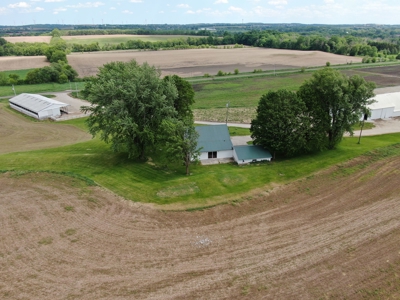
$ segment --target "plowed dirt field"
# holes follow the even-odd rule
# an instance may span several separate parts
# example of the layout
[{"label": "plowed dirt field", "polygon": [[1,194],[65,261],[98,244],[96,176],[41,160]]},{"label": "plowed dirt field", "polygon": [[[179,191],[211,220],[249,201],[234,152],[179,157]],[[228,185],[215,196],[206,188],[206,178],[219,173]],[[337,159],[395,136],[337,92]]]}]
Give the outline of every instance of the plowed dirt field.
[{"label": "plowed dirt field", "polygon": [[163,212],[151,207],[126,201],[98,187],[89,187],[77,180],[52,174],[31,174],[5,173],[0,175],[0,299],[400,299],[400,157],[393,157],[373,162],[366,156],[293,183],[255,194],[252,200],[232,205],[222,205],[209,210],[192,212]]}]

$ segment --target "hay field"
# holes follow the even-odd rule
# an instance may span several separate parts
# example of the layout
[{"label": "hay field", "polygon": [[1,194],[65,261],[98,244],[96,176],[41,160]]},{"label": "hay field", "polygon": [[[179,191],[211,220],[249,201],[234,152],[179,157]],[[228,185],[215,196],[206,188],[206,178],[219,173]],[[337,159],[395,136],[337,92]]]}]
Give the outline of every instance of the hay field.
[{"label": "hay field", "polygon": [[255,191],[248,201],[215,207],[209,210],[192,212],[162,212],[141,204],[128,202],[101,188],[88,186],[79,180],[53,174],[13,172],[0,174],[0,224],[0,298],[6,299],[244,299],[400,299],[400,229],[400,187],[398,183],[400,160],[398,156],[372,162],[366,157],[357,159],[302,180],[272,189]]},{"label": "hay field", "polygon": [[341,64],[345,64],[350,61],[354,62],[361,62],[361,58],[344,56],[315,51],[303,51],[272,49],[258,48],[240,48],[238,49],[201,49],[179,50],[155,51],[118,51],[83,53],[75,53],[68,55],[68,60],[74,69],[76,69],[80,76],[88,76],[96,74],[98,68],[107,63],[114,61],[122,61],[126,62],[135,59],[140,63],[146,62],[161,69],[164,75],[172,74],[176,74],[182,77],[202,76],[206,73],[215,74],[220,70],[227,72],[232,72],[237,68],[241,72],[250,72],[256,69],[268,70],[319,66],[324,66],[328,60],[332,65]]},{"label": "hay field", "polygon": [[5,107],[9,104],[0,103],[0,135],[1,139],[0,150],[0,154],[4,153],[26,151],[34,150],[57,147],[73,144],[91,139],[91,135],[73,126],[55,123],[45,122],[32,122],[31,120],[17,112],[12,111]]},{"label": "hay field", "polygon": [[50,43],[51,39],[51,36],[15,36],[13,37],[4,37],[4,39],[11,43],[17,43],[22,42],[33,43],[37,42]]}]

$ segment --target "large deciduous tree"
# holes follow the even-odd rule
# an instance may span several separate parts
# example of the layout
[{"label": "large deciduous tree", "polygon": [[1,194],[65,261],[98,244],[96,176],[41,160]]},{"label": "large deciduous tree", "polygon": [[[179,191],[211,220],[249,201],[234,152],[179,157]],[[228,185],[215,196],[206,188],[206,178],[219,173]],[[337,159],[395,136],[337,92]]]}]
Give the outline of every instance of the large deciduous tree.
[{"label": "large deciduous tree", "polygon": [[305,113],[306,107],[304,103],[297,97],[296,93],[286,90],[280,90],[276,91],[271,91],[261,97],[257,109],[257,116],[251,123],[251,132],[254,144],[260,145],[268,149],[272,152],[290,156],[303,151],[308,148],[307,139],[307,131],[309,128],[309,120]]},{"label": "large deciduous tree", "polygon": [[164,77],[164,81],[172,81],[176,87],[178,92],[178,96],[174,102],[174,106],[178,114],[178,118],[183,119],[189,117],[193,117],[193,115],[191,107],[194,103],[194,97],[195,93],[191,84],[186,80],[176,75],[171,75],[173,76],[168,76]]},{"label": "large deciduous tree", "polygon": [[374,101],[370,99],[374,96],[373,91],[375,87],[375,83],[367,82],[362,78],[358,76],[347,77],[338,71],[331,68],[325,68],[314,73],[311,79],[307,80],[300,88],[297,95],[303,100],[307,107],[307,112],[310,118],[312,133],[316,140],[322,141],[318,148],[323,148],[334,149],[342,139],[344,133],[348,132],[352,134],[352,126],[359,121],[360,117],[364,112],[368,111],[367,106]]},{"label": "large deciduous tree", "polygon": [[177,90],[173,82],[160,79],[160,71],[146,63],[140,65],[134,60],[127,63],[119,62],[109,63],[100,68],[99,73],[87,83],[83,92],[86,98],[92,106],[81,107],[83,111],[91,113],[87,121],[90,133],[94,136],[100,133],[100,139],[111,144],[113,151],[127,151],[130,157],[139,157],[143,160],[156,143],[162,122],[171,118],[175,118],[177,114],[174,108],[174,102],[177,97]]}]

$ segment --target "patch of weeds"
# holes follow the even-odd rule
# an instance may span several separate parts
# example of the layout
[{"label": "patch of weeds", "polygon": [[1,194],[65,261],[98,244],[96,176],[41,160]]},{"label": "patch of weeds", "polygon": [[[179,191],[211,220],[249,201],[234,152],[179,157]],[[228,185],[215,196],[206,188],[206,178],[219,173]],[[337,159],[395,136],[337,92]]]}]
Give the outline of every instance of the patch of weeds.
[{"label": "patch of weeds", "polygon": [[157,192],[157,196],[161,198],[167,198],[181,196],[193,194],[198,193],[200,192],[200,188],[194,182],[190,182],[192,183],[183,184],[166,188]]},{"label": "patch of weeds", "polygon": [[51,237],[46,237],[42,239],[38,242],[40,245],[48,245],[52,243],[53,242],[53,238]]},{"label": "patch of weeds", "polygon": [[64,207],[65,211],[74,211],[74,207],[72,206],[66,206]]},{"label": "patch of weeds", "polygon": [[248,295],[250,293],[250,289],[251,289],[250,285],[247,285],[243,287],[241,293],[243,295]]},{"label": "patch of weeds", "polygon": [[76,229],[67,229],[65,232],[66,235],[69,236],[74,235],[76,233]]},{"label": "patch of weeds", "polygon": [[93,198],[89,198],[88,200],[89,202],[97,204],[99,202],[97,200]]}]

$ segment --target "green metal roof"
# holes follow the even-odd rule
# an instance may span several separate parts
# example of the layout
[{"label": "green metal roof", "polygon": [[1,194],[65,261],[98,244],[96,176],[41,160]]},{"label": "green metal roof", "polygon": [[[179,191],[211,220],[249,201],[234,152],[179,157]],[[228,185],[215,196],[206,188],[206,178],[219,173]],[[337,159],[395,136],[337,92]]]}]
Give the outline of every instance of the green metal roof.
[{"label": "green metal roof", "polygon": [[233,146],[230,137],[228,127],[224,124],[220,125],[198,126],[194,127],[199,134],[198,143],[198,148],[201,148],[200,152],[208,152],[217,151],[232,150]]},{"label": "green metal roof", "polygon": [[239,146],[234,146],[234,149],[238,158],[238,160],[243,160],[262,159],[268,159],[272,158],[272,156],[270,152],[266,150],[261,146],[257,145],[243,145]]}]

